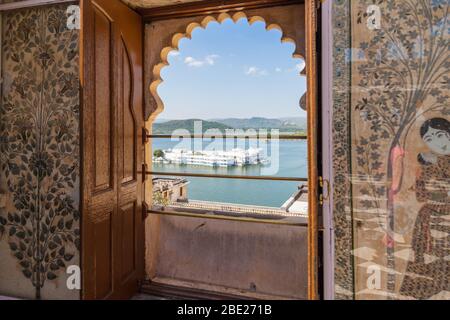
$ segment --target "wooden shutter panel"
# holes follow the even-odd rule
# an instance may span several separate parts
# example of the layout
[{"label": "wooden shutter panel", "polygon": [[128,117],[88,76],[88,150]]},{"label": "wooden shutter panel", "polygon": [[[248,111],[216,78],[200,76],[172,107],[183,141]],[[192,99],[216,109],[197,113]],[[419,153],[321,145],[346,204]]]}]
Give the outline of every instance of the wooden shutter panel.
[{"label": "wooden shutter panel", "polygon": [[139,281],[143,279],[144,265],[144,228],[142,218],[143,186],[139,171],[143,160],[142,129],[144,125],[143,110],[142,60],[143,44],[143,29],[141,17],[118,0],[82,0],[83,27],[82,64],[83,73],[82,78],[83,101],[82,116],[82,165],[82,196],[83,207],[82,216],[82,262],[83,284],[82,293],[84,299],[127,299],[137,292]]}]

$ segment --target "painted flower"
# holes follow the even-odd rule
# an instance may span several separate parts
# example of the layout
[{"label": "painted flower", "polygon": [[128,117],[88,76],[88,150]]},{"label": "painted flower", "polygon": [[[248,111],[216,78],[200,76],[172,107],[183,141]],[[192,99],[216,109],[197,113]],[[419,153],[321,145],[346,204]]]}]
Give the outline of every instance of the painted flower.
[{"label": "painted flower", "polygon": [[76,221],[79,215],[75,214],[77,211],[75,208],[75,203],[74,201],[71,197],[67,196],[63,196],[65,197],[57,198],[55,201],[56,209],[55,211],[59,213],[57,214],[63,216],[67,216],[69,215],[75,219]]},{"label": "painted flower", "polygon": [[71,131],[71,127],[73,124],[67,115],[68,114],[64,114],[60,116],[51,124],[54,124],[55,134],[56,134],[55,139],[56,142],[59,143],[63,142],[65,138],[69,135]]},{"label": "painted flower", "polygon": [[66,30],[67,18],[67,17],[64,11],[60,10],[55,10],[49,15],[48,20],[48,30],[52,33],[58,34],[62,33]]},{"label": "painted flower", "polygon": [[14,125],[16,126],[18,134],[19,135],[21,140],[26,143],[28,140],[34,127],[33,123],[31,122],[29,118],[21,117],[20,117],[15,120]]},{"label": "painted flower", "polygon": [[50,176],[53,170],[54,165],[54,161],[53,160],[48,153],[44,151],[45,152],[39,152],[33,153],[33,154],[30,159],[30,165],[29,163],[30,168],[35,176],[42,178],[46,176]]},{"label": "painted flower", "polygon": [[46,43],[41,46],[40,46],[38,51],[34,54],[35,59],[38,61],[41,66],[45,68],[49,66],[50,64],[54,63],[55,50],[54,49],[49,43]]},{"label": "painted flower", "polygon": [[78,78],[75,74],[71,73],[67,73],[62,75],[59,79],[59,84],[61,88],[60,90],[60,94],[67,97],[73,97],[78,95],[79,93],[79,80]]},{"label": "painted flower", "polygon": [[43,67],[47,67],[52,59],[52,58],[48,51],[43,51],[39,53],[37,57],[39,59],[40,63]]},{"label": "painted flower", "polygon": [[21,21],[18,26],[17,31],[17,38],[21,40],[23,42],[27,42],[30,38],[30,36],[32,32],[35,28],[36,27],[32,19],[28,18]]},{"label": "painted flower", "polygon": [[24,99],[26,96],[27,92],[30,88],[32,84],[32,81],[23,77],[19,77],[13,80],[12,86],[15,92],[19,94],[22,99]]}]

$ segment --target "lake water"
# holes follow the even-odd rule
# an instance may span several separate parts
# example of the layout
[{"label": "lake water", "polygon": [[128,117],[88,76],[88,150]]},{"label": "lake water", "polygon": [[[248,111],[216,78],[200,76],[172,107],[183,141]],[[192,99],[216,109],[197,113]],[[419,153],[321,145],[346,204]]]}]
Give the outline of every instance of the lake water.
[{"label": "lake water", "polygon": [[[168,139],[153,139],[153,150],[179,148],[195,150],[230,150],[237,147],[241,148],[258,147],[263,149],[272,163],[268,166],[261,165],[241,167],[216,168],[200,166],[153,163],[153,171],[160,172],[193,173],[262,176],[295,177],[307,178],[307,143],[303,140],[283,140],[276,142],[250,140],[250,141],[227,139],[224,144],[222,138],[214,141],[206,141],[186,139],[178,141],[172,141]],[[295,182],[223,179],[195,178],[189,177],[188,198],[194,200],[200,200],[275,207],[281,207],[298,188],[304,182]]]}]

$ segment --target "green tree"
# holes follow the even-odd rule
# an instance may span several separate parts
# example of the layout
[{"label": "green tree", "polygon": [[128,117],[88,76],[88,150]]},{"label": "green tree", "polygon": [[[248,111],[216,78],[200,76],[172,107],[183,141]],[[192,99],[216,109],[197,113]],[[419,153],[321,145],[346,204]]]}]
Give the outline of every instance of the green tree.
[{"label": "green tree", "polygon": [[157,205],[168,206],[170,203],[169,199],[165,198],[162,193],[163,192],[158,191],[153,193],[153,201],[155,205]]},{"label": "green tree", "polygon": [[157,149],[159,150],[155,150],[154,153],[154,157],[159,158],[164,158],[165,156],[165,154],[163,150]]}]

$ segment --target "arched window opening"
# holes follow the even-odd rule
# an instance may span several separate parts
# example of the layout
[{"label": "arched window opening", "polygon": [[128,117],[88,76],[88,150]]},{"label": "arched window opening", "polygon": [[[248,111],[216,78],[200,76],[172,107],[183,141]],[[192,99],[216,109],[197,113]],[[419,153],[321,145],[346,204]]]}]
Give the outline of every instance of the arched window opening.
[{"label": "arched window opening", "polygon": [[[225,292],[252,297],[284,298],[307,298],[308,173],[306,112],[301,107],[306,92],[305,61],[296,51],[296,45],[291,39],[284,37],[280,26],[267,23],[261,17],[247,18],[242,12],[232,17],[223,13],[217,19],[207,16],[202,24],[189,24],[186,33],[173,36],[173,46],[163,49],[161,54],[162,62],[153,67],[153,80],[150,87],[151,97],[157,104],[150,116],[151,130],[149,134],[151,162],[148,169],[151,177],[151,199],[147,199],[152,217],[151,230],[157,230],[151,237],[152,252],[147,263],[151,282],[191,287],[193,282],[207,290]],[[275,276],[271,277],[253,273],[250,267],[255,264],[261,265],[261,270]],[[196,265],[174,267],[174,263],[186,259]],[[231,271],[234,267],[243,272],[238,276]],[[200,252],[209,258],[199,257]]]},{"label": "arched window opening", "polygon": [[[170,66],[161,70],[161,78],[165,80],[158,87],[157,93],[164,104],[164,110],[155,118],[152,135],[164,137],[152,140],[153,172],[181,174],[178,176],[167,176],[166,183],[174,185],[173,190],[186,189],[189,196],[171,199],[171,206],[192,208],[225,207],[239,211],[239,205],[246,205],[246,211],[261,210],[272,216],[287,214],[305,214],[308,206],[299,204],[299,199],[305,199],[304,183],[307,177],[306,142],[303,137],[306,133],[306,113],[298,107],[300,99],[306,90],[306,80],[300,73],[304,67],[304,60],[292,58],[295,45],[288,43],[280,44],[281,32],[277,30],[266,31],[266,25],[262,22],[255,22],[250,26],[244,18],[234,23],[230,18],[221,23],[211,22],[206,29],[199,28],[193,31],[192,40],[180,39],[179,50],[168,52]],[[218,180],[202,176],[210,174],[222,176]],[[227,179],[223,176],[242,177],[237,180]],[[157,176],[155,182],[161,183],[162,176]],[[251,177],[266,178],[270,180],[251,179]],[[282,138],[275,142],[277,134]]]}]

